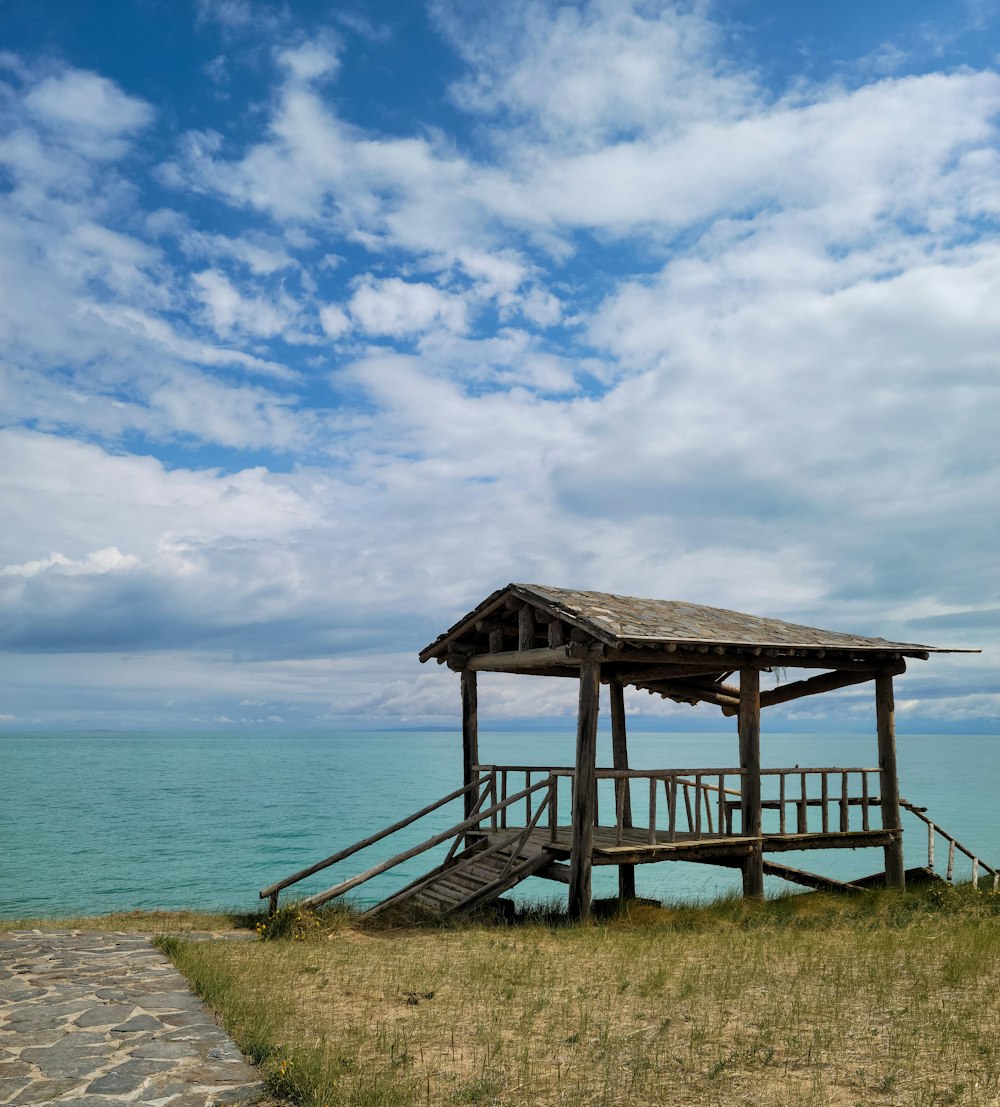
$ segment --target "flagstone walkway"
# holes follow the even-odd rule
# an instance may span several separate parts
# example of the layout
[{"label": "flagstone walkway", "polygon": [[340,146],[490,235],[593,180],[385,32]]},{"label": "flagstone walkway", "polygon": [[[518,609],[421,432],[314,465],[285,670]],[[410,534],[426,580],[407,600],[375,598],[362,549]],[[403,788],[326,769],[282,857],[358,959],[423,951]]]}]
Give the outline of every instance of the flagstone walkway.
[{"label": "flagstone walkway", "polygon": [[145,935],[71,931],[16,931],[0,934],[0,1104],[72,1103],[89,1107],[125,1103],[158,1107],[203,1107],[260,1103],[267,1093],[258,1076],[177,971]]}]

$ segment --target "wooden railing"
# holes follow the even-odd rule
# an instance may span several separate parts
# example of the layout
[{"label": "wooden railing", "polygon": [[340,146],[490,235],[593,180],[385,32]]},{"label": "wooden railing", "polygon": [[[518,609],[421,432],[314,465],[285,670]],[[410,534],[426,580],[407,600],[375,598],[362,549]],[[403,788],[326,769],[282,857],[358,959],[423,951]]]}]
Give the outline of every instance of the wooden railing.
[{"label": "wooden railing", "polygon": [[[445,863],[449,862],[469,832],[481,828],[483,822],[489,820],[492,827],[496,829],[498,816],[502,817],[502,826],[507,827],[507,809],[522,801],[526,802],[528,829],[533,829],[546,805],[552,788],[551,778],[547,777],[497,802],[495,774],[482,773],[473,781],[373,835],[361,840],[313,865],[260,890],[259,897],[269,899],[269,909],[272,915],[277,908],[279,892],[332,865],[338,863],[412,825],[420,819],[473,790],[478,794],[470,815],[458,823],[395,855],[327,889],[298,901],[305,908],[315,908],[355,888],[404,862],[452,839]],[[532,796],[536,796],[536,814],[531,818]],[[483,806],[492,795],[495,801],[487,807]]]},{"label": "wooden railing", "polygon": [[927,868],[932,872],[936,872],[936,838],[940,837],[947,846],[947,858],[945,878],[950,884],[955,881],[956,853],[962,853],[971,863],[971,883],[978,888],[982,872],[992,875],[992,888],[994,892],[1000,890],[1000,872],[995,868],[984,861],[926,816],[926,808],[917,806],[902,798],[899,805],[927,825]]},{"label": "wooden railing", "polygon": [[[743,834],[741,785],[746,772],[739,768],[703,768],[661,770],[600,768],[596,770],[595,825],[613,827],[616,842],[675,842],[680,834],[685,841]],[[764,769],[761,773],[762,833],[769,835],[826,834],[876,830],[882,828],[877,768],[795,768]],[[495,803],[507,797],[512,787],[529,786],[540,777],[552,778],[552,794],[548,804],[550,840],[556,840],[560,827],[569,824],[575,778],[574,768],[565,766],[479,765],[474,770],[490,779],[486,787]],[[491,823],[490,830],[504,830],[515,816],[522,827],[533,815],[531,796],[526,797],[522,822],[520,809],[509,805]],[[614,820],[601,821],[602,806],[606,813],[611,802]],[[601,787],[606,781],[614,786],[611,796]]]}]

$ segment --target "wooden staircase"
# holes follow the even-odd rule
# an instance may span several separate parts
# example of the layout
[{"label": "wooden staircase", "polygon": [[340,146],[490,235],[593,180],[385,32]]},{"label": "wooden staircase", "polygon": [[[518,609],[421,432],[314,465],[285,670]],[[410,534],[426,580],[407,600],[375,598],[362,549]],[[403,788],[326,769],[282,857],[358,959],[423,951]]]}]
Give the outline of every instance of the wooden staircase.
[{"label": "wooden staircase", "polygon": [[[361,917],[371,917],[391,907],[401,907],[410,904],[429,911],[447,913],[471,910],[491,902],[521,881],[552,864],[553,858],[545,847],[532,843],[532,834],[552,800],[554,788],[551,776],[497,802],[495,777],[487,774],[372,836],[261,890],[260,897],[268,899],[270,913],[276,912],[280,891],[385,839],[445,805],[472,793],[471,810],[463,821],[330,888],[299,901],[306,908],[316,908],[436,846],[451,843],[444,861],[420,878],[365,911]],[[504,815],[514,805],[528,802],[535,797],[534,813],[524,827],[513,829],[489,845],[480,834],[484,820],[495,826],[498,814]]]},{"label": "wooden staircase", "polygon": [[435,913],[447,913],[469,911],[488,904],[529,876],[534,875],[551,863],[552,858],[545,848],[529,849],[521,842],[521,835],[513,835],[509,842],[486,849],[475,847],[468,849],[365,912],[363,918],[371,917],[389,908],[396,908],[411,904]]}]

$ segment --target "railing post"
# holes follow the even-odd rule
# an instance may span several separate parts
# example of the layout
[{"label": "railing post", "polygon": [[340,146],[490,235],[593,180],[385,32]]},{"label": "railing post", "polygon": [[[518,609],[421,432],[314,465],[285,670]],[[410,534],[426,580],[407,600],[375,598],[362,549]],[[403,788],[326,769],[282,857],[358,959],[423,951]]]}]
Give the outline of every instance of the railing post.
[{"label": "railing post", "polygon": [[846,771],[842,773],[841,788],[840,819],[840,832],[849,832],[849,775]]},{"label": "railing post", "polygon": [[668,842],[676,842],[676,829],[677,797],[678,781],[676,775],[672,775],[669,779],[668,808]]},{"label": "railing post", "polygon": [[657,779],[652,775],[649,779],[649,811],[648,840],[649,844],[656,844],[656,790]]},{"label": "railing post", "polygon": [[553,843],[557,841],[558,825],[558,775],[553,772],[550,776],[550,791],[549,814],[550,839]]},{"label": "railing post", "polygon": [[928,869],[933,871],[935,862],[935,843],[934,838],[935,830],[935,826],[932,822],[928,822]]}]

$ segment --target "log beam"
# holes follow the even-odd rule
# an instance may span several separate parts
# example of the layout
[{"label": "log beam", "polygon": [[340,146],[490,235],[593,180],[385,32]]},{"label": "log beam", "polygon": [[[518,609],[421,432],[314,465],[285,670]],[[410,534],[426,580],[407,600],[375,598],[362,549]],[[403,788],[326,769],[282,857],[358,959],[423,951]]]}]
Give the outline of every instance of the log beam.
[{"label": "log beam", "polygon": [[[748,667],[740,671],[740,695],[738,721],[740,763],[744,773],[741,784],[741,803],[742,835],[753,838],[760,838],[762,828],[760,758],[760,703],[759,670]],[[760,899],[763,895],[763,854],[759,842],[745,861],[743,867],[744,897]]]},{"label": "log beam", "polygon": [[[613,679],[609,685],[613,763],[615,770],[628,770],[627,735],[623,684]],[[622,827],[632,828],[632,817],[629,780],[618,777],[615,781],[616,803],[616,814],[621,811]],[[635,869],[633,865],[619,865],[619,900],[630,900],[636,897]]]},{"label": "log beam", "polygon": [[585,661],[580,669],[575,776],[573,796],[570,878],[568,905],[570,918],[584,920],[589,916],[591,904],[591,881],[596,785],[596,744],[600,686],[600,662]]},{"label": "log beam", "polygon": [[882,820],[883,829],[894,832],[893,840],[884,847],[886,886],[903,890],[905,886],[905,869],[903,861],[902,832],[900,821],[900,809],[894,722],[894,701],[892,676],[887,672],[880,672],[876,678],[876,714],[880,780]]},{"label": "log beam", "polygon": [[518,651],[529,651],[534,648],[535,620],[534,610],[530,605],[526,604],[518,610]]},{"label": "log beam", "polygon": [[[476,768],[479,764],[478,737],[478,706],[476,673],[472,671],[462,671],[461,678],[463,760],[463,783],[468,786],[477,776]],[[470,788],[464,795],[464,807],[465,819],[469,818],[478,798]]]},{"label": "log beam", "polygon": [[[831,671],[804,680],[791,682],[763,692],[760,697],[761,709],[807,696],[837,690],[873,680],[879,671],[899,676],[906,671],[905,662],[901,658],[898,662],[882,670],[842,672]],[[724,707],[722,712],[727,715],[735,714],[737,709]]]}]

